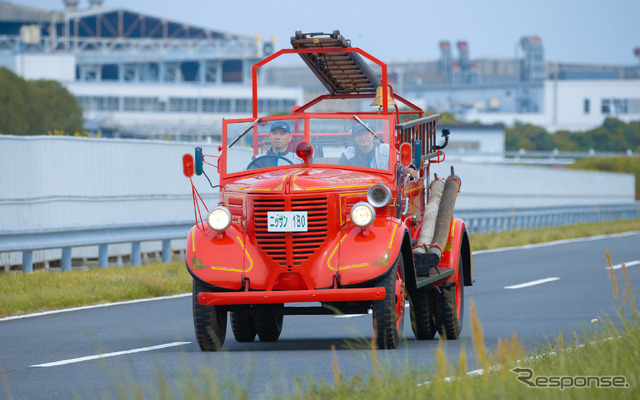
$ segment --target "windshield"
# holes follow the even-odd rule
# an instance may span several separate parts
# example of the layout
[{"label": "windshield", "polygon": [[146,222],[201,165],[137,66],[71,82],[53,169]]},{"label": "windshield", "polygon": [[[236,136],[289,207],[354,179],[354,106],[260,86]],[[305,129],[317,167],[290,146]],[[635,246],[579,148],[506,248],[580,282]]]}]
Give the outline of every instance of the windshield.
[{"label": "windshield", "polygon": [[[295,146],[306,138],[313,146],[314,152],[309,164],[320,164],[339,165],[349,167],[361,167],[388,171],[392,166],[389,158],[390,120],[385,117],[352,117],[346,116],[342,118],[322,118],[318,117],[269,119],[234,121],[226,121],[227,149],[227,173],[235,173],[253,169],[270,168],[293,164],[300,164],[304,162],[294,154]],[[235,141],[233,146],[229,147]]]}]

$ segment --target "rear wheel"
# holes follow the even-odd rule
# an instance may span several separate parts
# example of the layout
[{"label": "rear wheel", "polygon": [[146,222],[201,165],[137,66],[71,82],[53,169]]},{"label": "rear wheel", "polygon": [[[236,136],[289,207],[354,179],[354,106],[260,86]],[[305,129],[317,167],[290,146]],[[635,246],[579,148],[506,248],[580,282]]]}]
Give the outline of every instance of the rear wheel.
[{"label": "rear wheel", "polygon": [[225,340],[227,323],[227,313],[222,307],[218,306],[201,305],[198,301],[198,294],[203,291],[206,291],[206,286],[194,278],[193,282],[192,301],[194,328],[197,341],[202,351],[215,351],[220,350]]},{"label": "rear wheel", "polygon": [[[283,315],[275,313],[256,313],[255,319],[256,331],[261,342],[274,342],[278,340],[282,330],[283,322]],[[283,308],[283,305],[279,305],[278,308]]]},{"label": "rear wheel", "polygon": [[411,316],[412,328],[417,340],[429,340],[433,339],[437,330],[436,327],[433,299],[434,298],[432,290],[429,287],[425,286],[424,287],[417,289],[411,299]]},{"label": "rear wheel", "polygon": [[449,340],[454,340],[459,338],[462,327],[464,302],[464,281],[462,257],[459,257],[458,278],[457,282],[453,285],[441,288],[442,293],[436,295],[435,299],[436,323],[437,329],[440,335]]},{"label": "rear wheel", "polygon": [[233,312],[230,312],[230,322],[233,334],[237,342],[253,342],[255,338],[257,332],[256,327],[255,317],[250,314],[245,314]]},{"label": "rear wheel", "polygon": [[401,253],[398,258],[398,262],[380,283],[379,286],[384,287],[386,292],[385,298],[373,301],[373,319],[374,329],[377,335],[377,347],[381,349],[394,349],[398,347],[400,343],[404,319],[405,301],[406,297],[404,279],[404,263]]}]

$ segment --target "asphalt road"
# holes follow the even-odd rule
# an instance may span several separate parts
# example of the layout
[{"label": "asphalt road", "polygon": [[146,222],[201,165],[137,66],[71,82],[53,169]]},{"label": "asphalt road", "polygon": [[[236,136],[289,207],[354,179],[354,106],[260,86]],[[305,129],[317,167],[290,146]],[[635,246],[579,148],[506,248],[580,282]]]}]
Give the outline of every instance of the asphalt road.
[{"label": "asphalt road", "polygon": [[[371,316],[286,316],[280,341],[273,343],[237,343],[229,327],[223,353],[202,353],[195,341],[189,295],[172,298],[85,309],[14,319],[0,319],[0,398],[7,399],[131,397],[134,387],[142,387],[150,394],[165,382],[176,395],[185,374],[196,374],[201,370],[212,371],[221,382],[228,377],[249,390],[252,398],[290,393],[295,377],[311,376],[333,382],[331,345],[335,345],[339,368],[346,377],[369,373],[372,358],[365,341],[373,334]],[[607,273],[605,251],[610,251],[614,264],[627,263],[634,288],[640,286],[640,233],[474,253],[475,286],[465,288],[465,310],[463,331],[460,340],[449,342],[446,350],[450,360],[456,361],[462,344],[466,342],[470,370],[477,368],[472,349],[468,306],[474,302],[483,327],[487,346],[494,349],[499,338],[511,337],[514,332],[530,351],[562,334],[566,340],[592,326],[591,320],[607,315],[616,320],[617,307]],[[416,341],[407,321],[405,327],[406,343],[398,350],[378,351],[376,357],[395,364],[434,365],[437,341]]]}]

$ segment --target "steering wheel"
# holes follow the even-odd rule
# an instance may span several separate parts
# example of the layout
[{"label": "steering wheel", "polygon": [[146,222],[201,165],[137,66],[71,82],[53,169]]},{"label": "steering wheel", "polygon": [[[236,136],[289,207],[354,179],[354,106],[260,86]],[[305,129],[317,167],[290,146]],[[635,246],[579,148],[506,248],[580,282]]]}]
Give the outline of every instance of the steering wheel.
[{"label": "steering wheel", "polygon": [[[246,169],[249,170],[274,166],[277,159],[281,159],[286,161],[290,165],[294,164],[291,160],[285,157],[276,155],[269,154],[265,154],[252,160],[248,165]],[[273,162],[269,161],[273,158]],[[264,165],[258,165],[262,163]]]}]

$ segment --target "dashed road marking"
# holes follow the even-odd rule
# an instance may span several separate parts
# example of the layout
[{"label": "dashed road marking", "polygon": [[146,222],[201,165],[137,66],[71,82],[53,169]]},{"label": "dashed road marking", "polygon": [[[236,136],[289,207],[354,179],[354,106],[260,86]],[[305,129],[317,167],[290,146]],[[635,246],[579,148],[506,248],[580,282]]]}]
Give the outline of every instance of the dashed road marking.
[{"label": "dashed road marking", "polygon": [[174,342],[161,345],[147,347],[115,352],[102,354],[83,357],[65,360],[41,364],[33,365],[30,367],[50,367],[59,366],[81,362],[124,355],[142,352],[146,352],[160,349],[179,346],[189,344],[192,342]]},{"label": "dashed road marking", "polygon": [[504,289],[518,289],[537,285],[553,281],[559,280],[561,278],[557,277],[550,277],[548,278],[542,279],[528,282],[516,285],[510,286],[505,286]]},{"label": "dashed road marking", "polygon": [[[624,264],[626,268],[640,264],[640,260],[636,260],[632,261],[626,262],[625,263],[614,265],[612,267],[614,270],[623,268],[622,267],[622,264]],[[606,267],[606,269],[609,269],[609,267]]]}]

